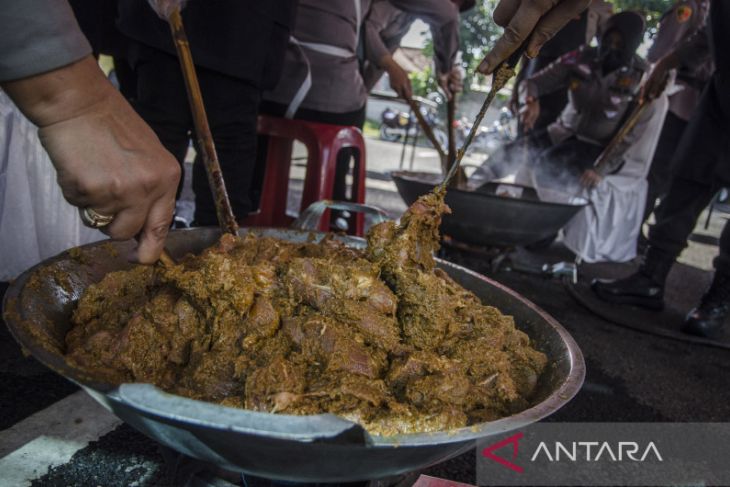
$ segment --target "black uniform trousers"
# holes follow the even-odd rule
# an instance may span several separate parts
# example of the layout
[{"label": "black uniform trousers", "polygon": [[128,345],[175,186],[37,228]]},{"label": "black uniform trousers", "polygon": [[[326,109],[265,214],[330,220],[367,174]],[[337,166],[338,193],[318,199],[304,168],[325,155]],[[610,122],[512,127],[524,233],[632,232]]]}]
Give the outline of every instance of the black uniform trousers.
[{"label": "black uniform trousers", "polygon": [[[697,219],[720,187],[730,182],[727,169],[730,165],[730,120],[719,107],[730,100],[730,91],[717,89],[716,84],[711,82],[704,91],[697,110],[687,126],[671,165],[675,170],[669,189],[657,214],[657,223],[650,228],[649,235],[650,251],[658,257],[674,260],[687,245],[687,239],[695,227]],[[719,255],[714,262],[715,269],[721,273],[730,275],[730,226],[726,223],[721,236],[719,246]]]},{"label": "black uniform trousers", "polygon": [[661,209],[661,205],[657,206],[657,199],[664,198],[669,188],[672,178],[672,170],[671,163],[674,157],[688,122],[669,111],[666,115],[647,178],[648,186],[644,217],[645,222],[653,211]]},{"label": "black uniform trousers", "polygon": [[[140,116],[152,127],[162,143],[182,166],[191,138],[198,154],[193,167],[192,185],[195,196],[195,212],[194,217],[196,225],[217,225],[217,219],[214,201],[195,136],[193,122],[179,62],[177,58],[162,51],[139,44],[133,46],[131,59],[137,78],[137,96],[133,103]],[[260,102],[260,90],[246,81],[211,70],[196,65],[197,73],[210,126],[233,211],[238,219],[244,218],[252,209],[251,189],[256,153],[256,130],[258,109]],[[179,198],[183,181],[178,189]]]}]

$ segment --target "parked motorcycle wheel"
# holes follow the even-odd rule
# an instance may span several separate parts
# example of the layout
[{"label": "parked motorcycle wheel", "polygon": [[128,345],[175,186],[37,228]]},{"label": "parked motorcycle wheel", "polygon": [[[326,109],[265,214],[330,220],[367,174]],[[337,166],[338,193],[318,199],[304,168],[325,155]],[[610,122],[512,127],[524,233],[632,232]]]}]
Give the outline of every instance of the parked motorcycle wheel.
[{"label": "parked motorcycle wheel", "polygon": [[401,135],[394,130],[387,126],[383,124],[381,124],[379,132],[380,138],[382,140],[392,142],[396,142],[401,139]]}]

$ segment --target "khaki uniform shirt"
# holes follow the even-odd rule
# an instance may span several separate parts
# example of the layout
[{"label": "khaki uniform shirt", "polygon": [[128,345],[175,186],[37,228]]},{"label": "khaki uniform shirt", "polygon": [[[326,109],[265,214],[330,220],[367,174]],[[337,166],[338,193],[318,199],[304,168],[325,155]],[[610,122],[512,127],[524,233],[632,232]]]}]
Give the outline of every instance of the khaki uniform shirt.
[{"label": "khaki uniform shirt", "polygon": [[[311,73],[312,86],[300,106],[306,109],[336,113],[346,113],[360,109],[366,101],[367,92],[359,70],[359,65],[356,53],[358,42],[358,31],[356,0],[300,0],[293,35],[296,41],[321,44],[338,48],[350,54],[346,57],[339,57],[298,46],[294,41],[290,42],[285,55],[283,70],[278,84],[274,89],[264,94],[264,99],[285,105],[291,102],[307,76],[307,62]],[[360,0],[362,22],[371,5],[371,0]]]},{"label": "khaki uniform shirt", "polygon": [[[264,99],[286,105],[292,101],[307,76],[307,63],[310,71],[312,86],[299,107],[306,109],[334,113],[347,113],[361,109],[366,102],[368,93],[360,70],[357,54],[360,31],[373,3],[371,0],[299,0],[293,37],[300,43],[311,43],[332,46],[345,54],[339,56],[323,53],[291,42],[287,50],[281,79],[274,89],[264,94]],[[433,11],[433,0],[389,0],[393,5],[402,10],[420,16]],[[374,62],[375,53],[371,51],[365,55],[370,62]],[[361,15],[361,25],[357,23],[358,11],[355,1],[359,3]]]},{"label": "khaki uniform shirt", "polygon": [[[568,88],[568,103],[556,121],[547,128],[553,143],[558,143],[572,136],[584,141],[598,145],[606,145],[622,124],[639,91],[642,78],[648,69],[648,64],[636,54],[629,65],[604,75],[601,70],[600,62],[596,59],[597,49],[584,46],[565,55],[521,84],[521,101],[524,102],[528,96],[538,98],[542,95],[560,89]],[[625,150],[641,135],[641,129],[637,126],[625,139],[615,152],[615,164],[620,164]],[[651,106],[642,118],[649,119],[651,115]]]},{"label": "khaki uniform shirt", "polygon": [[53,0],[0,0],[0,81],[14,80],[56,69],[77,61],[91,53],[91,47],[79,28],[70,6],[65,1]]},{"label": "khaki uniform shirt", "polygon": [[[679,0],[661,18],[658,31],[654,41],[648,52],[647,59],[650,63],[655,63],[674,49],[681,43],[696,34],[706,23],[709,7],[709,0]],[[712,74],[713,64],[709,46],[704,43],[704,48],[696,49],[693,55],[698,57],[693,66],[684,66],[678,70],[675,82],[681,89],[669,97],[669,110],[683,120],[687,121],[695,110],[702,90]]]},{"label": "khaki uniform shirt", "polygon": [[382,77],[383,71],[377,64],[382,57],[395,51],[415,20],[420,19],[429,25],[434,45],[434,60],[436,72],[440,74],[450,72],[459,47],[459,15],[457,7],[449,0],[423,0],[416,5],[410,6],[408,11],[401,10],[387,1],[376,1],[373,5],[364,25],[366,57],[363,75],[367,91]]}]

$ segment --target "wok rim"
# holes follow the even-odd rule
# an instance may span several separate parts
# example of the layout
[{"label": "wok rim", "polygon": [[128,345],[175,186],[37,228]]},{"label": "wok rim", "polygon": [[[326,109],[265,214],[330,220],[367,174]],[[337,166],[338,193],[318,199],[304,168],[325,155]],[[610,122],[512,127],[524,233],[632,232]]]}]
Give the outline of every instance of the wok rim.
[{"label": "wok rim", "polygon": [[[581,390],[585,377],[585,361],[580,348],[568,331],[550,315],[535,304],[512,289],[470,269],[435,257],[440,266],[453,268],[505,293],[525,306],[548,324],[559,336],[565,348],[569,365],[569,371],[566,377],[551,393],[538,403],[518,413],[496,420],[444,431],[383,436],[368,434],[369,440],[365,447],[412,447],[459,443],[512,431],[536,422],[554,413],[570,401]],[[9,283],[2,304],[3,316],[6,326],[23,351],[56,373],[80,386],[115,399],[119,398],[119,385],[98,382],[88,378],[78,378],[78,370],[69,366],[60,355],[62,366],[58,367],[29,348],[25,342],[32,343],[32,337],[25,331],[21,321],[14,318],[17,312],[14,308],[29,278],[39,269],[65,259],[73,249],[87,249],[115,243],[122,244],[126,242],[106,239],[68,249],[33,266]],[[241,227],[238,236],[246,233],[272,230],[291,233],[323,236],[328,233],[266,227]],[[364,244],[364,239],[350,236],[334,236],[347,243],[357,246]],[[257,412],[261,414],[295,419],[322,415],[288,415]],[[185,233],[209,229],[213,227],[185,228],[173,232]],[[204,401],[199,402],[238,411],[242,410]],[[298,442],[309,443],[303,439],[291,439]],[[45,350],[44,355],[57,355]],[[169,394],[187,400],[184,396]]]},{"label": "wok rim", "polygon": [[[533,206],[548,207],[575,208],[583,208],[589,205],[590,201],[583,197],[575,196],[583,202],[576,204],[562,203],[547,201],[541,201],[518,198],[507,198],[493,194],[466,190],[458,188],[449,188],[447,194],[447,199],[449,193],[453,192],[465,195],[476,195],[480,198],[497,198],[501,201],[509,201],[513,200],[518,201],[522,204]],[[390,173],[391,177],[394,181],[398,179],[419,183],[432,186],[431,182],[425,181],[417,177],[420,176],[438,174],[420,171],[398,170]],[[511,183],[498,183],[506,185],[523,188],[530,188],[527,186]]]}]

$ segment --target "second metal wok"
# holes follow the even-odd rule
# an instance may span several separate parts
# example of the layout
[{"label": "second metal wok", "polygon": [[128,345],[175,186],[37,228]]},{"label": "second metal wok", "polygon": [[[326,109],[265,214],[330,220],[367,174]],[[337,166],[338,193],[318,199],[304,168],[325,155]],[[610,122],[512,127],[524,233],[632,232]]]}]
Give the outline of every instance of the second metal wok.
[{"label": "second metal wok", "polygon": [[[134,244],[130,242],[105,242],[74,249],[42,263],[23,274],[8,289],[4,304],[4,318],[13,335],[23,348],[48,367],[79,384],[98,401],[130,425],[159,442],[184,454],[233,470],[275,479],[298,481],[352,481],[383,478],[425,468],[473,448],[477,439],[523,427],[555,412],[576,394],[584,380],[584,363],[580,350],[572,338],[554,319],[512,290],[464,268],[445,262],[439,262],[440,266],[463,286],[477,294],[482,301],[513,315],[518,327],[529,334],[537,348],[547,354],[550,364],[539,380],[536,393],[529,408],[505,418],[451,431],[383,437],[369,435],[359,425],[329,414],[310,416],[290,416],[246,411],[188,399],[165,393],[149,384],[125,384],[120,386],[97,382],[63,360],[64,341],[72,311],[84,290],[109,272],[129,268],[125,257]],[[166,246],[176,259],[190,252],[199,252],[216,241],[220,233],[212,228],[171,231]],[[299,242],[322,238],[322,234],[280,229],[255,229],[257,234]],[[342,237],[348,245],[363,246],[362,239]]]},{"label": "second metal wok", "polygon": [[[446,202],[453,212],[442,219],[441,232],[462,242],[477,245],[510,246],[529,245],[554,236],[574,215],[588,204],[587,200],[580,198],[565,198],[565,202],[557,202],[541,201],[530,187],[506,184],[493,184],[482,190],[473,191],[451,188],[447,191]],[[401,196],[409,207],[420,196],[432,190],[434,186],[441,182],[441,174],[400,171],[391,174]],[[517,196],[499,195],[498,187],[518,190],[521,194]]]}]

